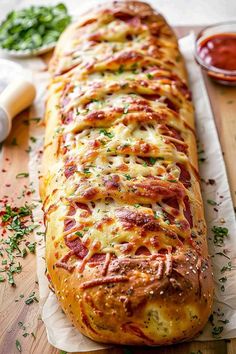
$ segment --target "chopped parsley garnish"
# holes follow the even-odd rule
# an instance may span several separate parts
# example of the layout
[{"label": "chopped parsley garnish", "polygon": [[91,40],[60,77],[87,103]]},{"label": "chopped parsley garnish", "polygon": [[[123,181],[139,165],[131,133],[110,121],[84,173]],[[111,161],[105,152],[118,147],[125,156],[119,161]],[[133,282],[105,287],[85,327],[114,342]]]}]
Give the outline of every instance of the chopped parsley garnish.
[{"label": "chopped parsley garnish", "polygon": [[154,77],[153,74],[149,73],[147,73],[147,77],[148,79],[152,79]]},{"label": "chopped parsley garnish", "polygon": [[18,146],[18,144],[16,138],[13,138],[11,144],[13,146]]},{"label": "chopped parsley garnish", "polygon": [[223,273],[227,271],[231,271],[232,269],[232,263],[231,262],[227,262],[229,263],[221,268],[221,273]]},{"label": "chopped parsley garnish", "polygon": [[102,134],[110,138],[110,139],[114,137],[114,135],[106,130],[107,129],[100,129],[100,134]]},{"label": "chopped parsley garnish", "polygon": [[222,332],[224,328],[223,326],[218,326],[220,327],[215,327],[212,329],[212,333],[213,337],[219,337],[219,336]]},{"label": "chopped parsley garnish", "polygon": [[83,173],[86,174],[91,174],[90,170],[88,169],[90,168],[84,168]]},{"label": "chopped parsley garnish", "polygon": [[76,233],[75,231],[75,235],[81,237],[82,239],[83,235],[81,232],[77,231]]},{"label": "chopped parsley garnish", "polygon": [[21,172],[23,173],[18,173],[16,176],[17,180],[19,178],[27,178],[29,175],[29,173],[27,173]]},{"label": "chopped parsley garnish", "polygon": [[216,244],[218,246],[222,246],[224,243],[224,238],[229,236],[228,233],[228,229],[224,227],[218,226],[213,226],[213,228],[211,229],[214,235],[214,244]]},{"label": "chopped parsley garnish", "polygon": [[121,64],[117,72],[119,73],[117,74],[122,74],[123,73],[125,68],[123,64]]},{"label": "chopped parsley garnish", "polygon": [[135,209],[136,208],[139,208],[140,206],[140,204],[134,204]]},{"label": "chopped parsley garnish", "polygon": [[35,137],[31,136],[30,139],[34,144],[37,140]]},{"label": "chopped parsley garnish", "polygon": [[151,157],[150,156],[149,160],[152,165],[154,165],[157,160],[157,158]]},{"label": "chopped parsley garnish", "polygon": [[22,348],[20,343],[18,339],[17,338],[15,345],[16,343],[16,347],[19,352],[22,352]]},{"label": "chopped parsley garnish", "polygon": [[31,243],[27,244],[27,247],[31,253],[35,253],[36,242]]},{"label": "chopped parsley garnish", "polygon": [[133,178],[128,174],[124,174],[124,175],[127,180],[131,180]]},{"label": "chopped parsley garnish", "polygon": [[39,302],[36,296],[35,297],[35,292],[33,292],[33,294],[32,292],[26,300],[25,299],[25,304],[28,305],[32,304],[34,302]]},{"label": "chopped parsley garnish", "polygon": [[218,203],[213,200],[209,199],[208,198],[207,203],[214,206],[217,205],[217,204]]}]

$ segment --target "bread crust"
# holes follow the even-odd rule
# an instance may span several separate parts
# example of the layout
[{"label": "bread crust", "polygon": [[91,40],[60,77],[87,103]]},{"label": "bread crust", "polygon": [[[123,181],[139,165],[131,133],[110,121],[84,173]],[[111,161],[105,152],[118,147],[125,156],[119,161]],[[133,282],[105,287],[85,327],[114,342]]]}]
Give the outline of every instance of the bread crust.
[{"label": "bread crust", "polygon": [[66,30],[59,41],[50,65],[52,80],[50,84],[45,117],[46,127],[42,177],[40,183],[40,191],[44,207],[46,231],[46,260],[49,280],[64,311],[75,327],[85,335],[99,342],[120,344],[153,345],[171,344],[192,338],[203,328],[210,314],[212,304],[213,286],[211,267],[208,255],[204,214],[199,182],[193,110],[190,93],[187,87],[187,75],[174,33],[161,15],[157,13],[147,4],[135,1],[117,1],[88,12]]}]

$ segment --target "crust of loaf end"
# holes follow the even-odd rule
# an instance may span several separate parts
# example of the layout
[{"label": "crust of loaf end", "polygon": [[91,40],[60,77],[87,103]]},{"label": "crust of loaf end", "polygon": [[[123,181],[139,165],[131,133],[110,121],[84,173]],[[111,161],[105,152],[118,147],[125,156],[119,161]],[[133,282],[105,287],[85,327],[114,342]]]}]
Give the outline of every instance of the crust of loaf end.
[{"label": "crust of loaf end", "polygon": [[[71,273],[64,269],[55,267],[56,261],[54,247],[47,247],[47,254],[48,271],[58,299],[65,313],[75,326],[86,336],[98,342],[121,344],[144,345],[166,345],[188,340],[194,337],[202,330],[208,319],[212,304],[213,295],[211,267],[208,259],[201,258],[194,251],[187,251],[183,254],[177,255],[171,260],[165,257],[153,259],[143,258],[116,260],[110,262],[109,271],[103,279],[101,275],[104,265],[88,268],[82,274],[75,268]],[[51,214],[50,229],[58,228],[57,220],[59,219],[58,211]],[[64,242],[57,240],[59,246]],[[49,244],[53,245],[53,241]]]},{"label": "crust of loaf end", "polygon": [[[193,108],[187,89],[187,77],[183,59],[179,53],[177,41],[172,31],[161,15],[157,13],[147,4],[136,1],[115,1],[111,6],[107,4],[97,10],[88,11],[76,24],[72,24],[63,34],[57,46],[50,68],[53,78],[50,86],[46,111],[46,129],[42,177],[40,181],[40,192],[44,205],[46,232],[46,258],[48,277],[62,308],[75,327],[86,336],[98,342],[118,344],[139,345],[166,345],[188,340],[197,335],[203,328],[211,312],[213,297],[213,284],[210,260],[208,255],[203,206],[199,184]],[[184,142],[188,147],[188,160],[185,164],[183,182],[169,181],[157,181],[157,177],[144,174],[128,195],[126,189],[121,198],[115,189],[120,180],[116,179],[103,182],[107,188],[98,190],[100,200],[105,196],[117,198],[118,202],[111,217],[103,220],[102,227],[97,219],[91,227],[91,233],[97,234],[98,230],[102,241],[97,243],[88,241],[87,234],[74,224],[73,204],[70,198],[74,187],[79,185],[78,180],[74,178],[73,163],[70,155],[63,157],[68,144],[61,132],[62,120],[62,106],[67,104],[67,92],[75,79],[82,87],[86,80],[85,67],[76,58],[70,59],[74,54],[71,45],[76,39],[76,34],[79,27],[84,28],[103,16],[104,24],[113,16],[119,20],[129,22],[132,17],[139,18],[131,23],[134,27],[140,25],[140,19],[147,23],[154,36],[158,36],[160,31],[163,43],[165,42],[164,58],[170,59],[174,55],[174,64],[167,59],[160,75],[168,75],[160,81],[164,91],[176,98],[180,97],[180,101],[173,101],[181,107],[178,113],[168,108],[157,118],[149,107],[153,108],[152,97],[155,93],[145,87],[145,79],[153,80],[149,72],[140,87],[132,86],[147,101],[135,104],[141,123],[142,113],[150,119],[166,119],[175,130],[179,126]],[[160,230],[159,222],[151,208],[145,208],[145,203],[159,202],[159,195],[163,192],[179,198],[186,217],[179,224],[183,229],[179,238],[174,234],[172,224]],[[86,181],[90,176],[86,175],[79,181],[82,185],[77,205],[80,205],[82,218],[87,217],[90,221],[91,204],[97,202],[94,196],[94,185],[87,188]],[[115,249],[101,246],[103,239],[110,237],[108,229],[114,224],[123,235]],[[83,118],[84,129],[103,127],[100,116],[91,116]],[[193,225],[189,227],[186,210],[184,194],[188,196]],[[107,59],[103,69],[113,73],[117,62]],[[124,111],[122,119],[126,120],[124,126],[132,123],[133,116]],[[152,60],[147,46],[142,49],[148,53],[142,64]],[[123,82],[118,88],[115,84],[113,92],[126,89]],[[131,57],[123,57],[127,65],[134,64]],[[154,45],[151,49],[155,60],[159,58]],[[129,172],[123,171],[121,176],[127,175],[126,185],[130,183]],[[159,235],[163,248],[155,241],[155,233]],[[126,241],[130,239],[134,250],[129,251]],[[70,142],[70,133],[80,129],[73,126],[66,139]],[[84,154],[81,159],[88,153],[82,149],[75,154]],[[91,40],[97,45],[100,39],[95,36]],[[137,198],[141,198],[140,208],[136,208]],[[191,174],[191,187],[185,180]],[[90,34],[85,29],[83,34],[86,40]],[[145,104],[145,114],[138,106]],[[90,75],[93,69],[88,66],[86,69]],[[68,218],[72,220],[73,226],[68,226]],[[110,115],[104,123],[115,118]],[[74,234],[68,238],[70,230],[74,230]],[[103,71],[98,63],[97,72]],[[97,93],[104,88],[96,87]],[[147,248],[151,250],[151,254],[146,254]],[[127,35],[128,43],[133,39]],[[68,131],[69,122],[64,131]],[[150,163],[147,168],[153,169]],[[94,143],[94,151],[98,148]],[[149,81],[150,88],[153,81]],[[110,193],[106,194],[110,187]],[[82,69],[78,70],[80,64]]]}]

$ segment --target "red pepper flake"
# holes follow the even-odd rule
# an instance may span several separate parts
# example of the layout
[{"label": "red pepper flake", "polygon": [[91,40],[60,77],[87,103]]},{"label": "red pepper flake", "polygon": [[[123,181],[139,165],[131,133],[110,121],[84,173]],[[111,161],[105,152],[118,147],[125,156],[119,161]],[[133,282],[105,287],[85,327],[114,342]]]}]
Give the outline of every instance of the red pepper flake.
[{"label": "red pepper flake", "polygon": [[5,184],[6,187],[10,187],[12,185],[10,184]]},{"label": "red pepper flake", "polygon": [[2,171],[3,173],[8,172],[4,169],[2,169]]}]

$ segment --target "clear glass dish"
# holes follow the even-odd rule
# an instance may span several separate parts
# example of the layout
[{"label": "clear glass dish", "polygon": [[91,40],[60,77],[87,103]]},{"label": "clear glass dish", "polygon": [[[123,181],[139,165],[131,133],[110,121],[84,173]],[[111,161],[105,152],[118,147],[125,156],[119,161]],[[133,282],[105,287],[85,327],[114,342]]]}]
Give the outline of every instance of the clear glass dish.
[{"label": "clear glass dish", "polygon": [[236,86],[236,70],[227,70],[215,67],[205,62],[200,56],[200,50],[203,43],[209,38],[216,35],[221,34],[225,34],[229,35],[231,34],[236,35],[236,21],[231,21],[233,22],[221,23],[217,24],[206,27],[200,31],[196,38],[195,43],[195,58],[197,62],[202,68],[202,69],[206,71],[209,77],[218,82],[225,85]]}]

